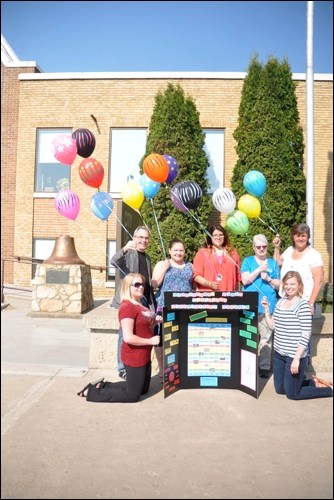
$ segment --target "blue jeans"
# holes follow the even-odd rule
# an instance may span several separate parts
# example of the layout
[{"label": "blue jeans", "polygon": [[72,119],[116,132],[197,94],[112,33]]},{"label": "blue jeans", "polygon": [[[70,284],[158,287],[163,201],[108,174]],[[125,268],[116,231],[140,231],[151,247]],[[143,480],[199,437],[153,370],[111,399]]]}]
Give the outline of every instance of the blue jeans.
[{"label": "blue jeans", "polygon": [[118,371],[125,371],[125,367],[122,360],[121,355],[121,351],[123,340],[123,333],[121,327],[120,327],[118,331],[118,335],[117,354],[117,363]]},{"label": "blue jeans", "polygon": [[333,393],[331,387],[316,387],[313,379],[306,380],[305,375],[308,361],[307,356],[300,359],[299,370],[298,374],[292,376],[290,369],[293,358],[287,356],[283,356],[275,351],[274,354],[274,368],[273,372],[274,376],[274,385],[275,389],[278,394],[285,394],[290,399],[297,400],[328,397],[332,397]]}]

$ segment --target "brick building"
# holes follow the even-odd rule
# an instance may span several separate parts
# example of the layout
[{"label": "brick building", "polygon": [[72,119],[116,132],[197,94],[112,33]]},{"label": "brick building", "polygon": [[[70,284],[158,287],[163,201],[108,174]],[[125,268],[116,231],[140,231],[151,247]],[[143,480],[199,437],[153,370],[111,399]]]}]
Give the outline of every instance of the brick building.
[{"label": "brick building", "polygon": [[[158,91],[164,90],[169,82],[181,85],[186,94],[194,98],[203,129],[221,131],[223,139],[223,158],[224,166],[220,180],[221,185],[228,187],[237,158],[232,134],[238,123],[238,112],[245,73],[42,73],[36,64],[20,61],[2,36],[1,95],[2,108],[1,229],[1,254],[3,259],[19,256],[39,257],[36,242],[52,241],[62,233],[74,236],[76,248],[81,259],[91,266],[107,266],[110,249],[114,249],[121,198],[119,189],[112,193],[114,203],[113,212],[106,221],[97,220],[90,208],[90,200],[96,190],[82,182],[78,174],[78,167],[82,159],[78,155],[70,167],[70,189],[77,193],[81,203],[80,214],[75,221],[63,217],[54,209],[55,192],[44,189],[36,193],[36,166],[39,156],[38,141],[41,130],[71,132],[82,127],[91,130],[96,138],[96,146],[92,156],[103,164],[105,175],[100,191],[113,192],[110,178],[112,174],[111,143],[117,131],[147,131]],[[315,146],[314,227],[313,242],[324,258],[325,280],[332,283],[332,243],[333,239],[332,214],[333,88],[333,75],[314,75],[314,130]],[[32,283],[33,271],[31,265],[7,261],[4,267],[3,283],[29,287]],[[94,297],[111,296],[113,285],[113,275],[105,270],[92,269]],[[296,92],[301,126],[306,144],[306,81],[304,73],[292,75],[298,83]]]}]

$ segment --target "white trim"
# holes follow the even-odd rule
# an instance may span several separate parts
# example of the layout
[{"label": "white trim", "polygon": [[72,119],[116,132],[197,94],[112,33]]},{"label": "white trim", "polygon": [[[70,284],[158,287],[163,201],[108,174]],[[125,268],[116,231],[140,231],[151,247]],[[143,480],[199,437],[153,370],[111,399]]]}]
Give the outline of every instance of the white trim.
[{"label": "white trim", "polygon": [[[242,80],[247,76],[247,72],[159,72],[78,72],[68,72],[64,73],[23,73],[18,75],[19,80],[94,80],[98,79],[111,80],[122,80],[157,79],[179,79],[183,80],[187,79],[228,80]],[[333,72],[326,74],[314,74],[314,81],[333,81]],[[292,80],[306,80],[306,73],[292,73]]]}]

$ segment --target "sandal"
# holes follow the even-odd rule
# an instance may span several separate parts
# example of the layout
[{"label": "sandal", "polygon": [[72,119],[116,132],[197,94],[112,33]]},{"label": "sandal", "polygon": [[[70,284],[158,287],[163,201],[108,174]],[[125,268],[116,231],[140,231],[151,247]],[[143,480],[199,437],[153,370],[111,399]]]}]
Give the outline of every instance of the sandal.
[{"label": "sandal", "polygon": [[95,386],[104,381],[104,377],[93,382],[87,384],[81,391],[77,392],[77,395],[81,397],[85,397],[87,396],[83,393],[91,386]]}]

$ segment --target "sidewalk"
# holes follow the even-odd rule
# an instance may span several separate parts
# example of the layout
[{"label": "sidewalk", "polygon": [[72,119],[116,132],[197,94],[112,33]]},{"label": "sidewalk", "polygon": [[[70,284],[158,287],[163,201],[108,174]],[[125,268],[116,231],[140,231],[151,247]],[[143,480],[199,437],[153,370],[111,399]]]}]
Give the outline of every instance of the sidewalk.
[{"label": "sidewalk", "polygon": [[[28,317],[30,302],[3,309],[1,313],[2,335],[2,407],[2,466],[1,499],[96,499],[215,498],[225,499],[278,498],[329,499],[333,497],[333,400],[329,398],[296,402],[274,393],[272,378],[267,381],[258,400],[237,390],[182,390],[164,400],[157,375],[153,377],[149,394],[137,404],[93,404],[75,395],[86,383],[101,376],[114,381],[118,380],[116,370],[88,370],[89,333],[80,319]],[[324,378],[333,375],[319,372]]]}]

